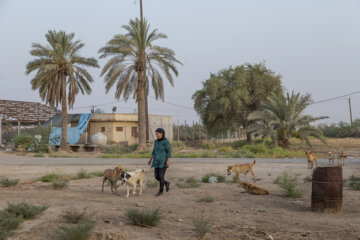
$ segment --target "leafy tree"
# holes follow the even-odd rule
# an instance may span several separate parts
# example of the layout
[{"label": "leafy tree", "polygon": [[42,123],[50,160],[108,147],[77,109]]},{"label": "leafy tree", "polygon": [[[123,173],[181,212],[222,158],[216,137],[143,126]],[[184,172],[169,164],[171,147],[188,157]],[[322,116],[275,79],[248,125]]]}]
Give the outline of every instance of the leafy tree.
[{"label": "leafy tree", "polygon": [[342,121],[337,124],[333,124],[329,125],[325,124],[321,124],[319,127],[322,131],[324,135],[324,136],[329,137],[338,138],[355,137],[357,138],[360,134],[360,119],[355,119],[352,125],[348,123]]},{"label": "leafy tree", "polygon": [[174,83],[172,74],[178,75],[178,71],[175,65],[177,63],[182,64],[175,57],[174,51],[168,48],[152,45],[155,40],[167,38],[167,36],[161,33],[158,33],[157,29],[150,31],[150,26],[146,20],[130,20],[129,25],[121,26],[128,32],[125,34],[119,34],[114,36],[104,47],[99,50],[100,58],[112,57],[102,69],[101,76],[104,76],[106,92],[108,92],[116,82],[115,98],[119,99],[122,95],[125,101],[132,95],[138,104],[139,147],[141,149],[145,147],[146,139],[145,97],[147,97],[150,81],[155,93],[155,97],[164,100],[164,93],[163,78],[160,72],[161,70],[172,86]]},{"label": "leafy tree", "polygon": [[[204,124],[210,133],[214,134],[223,132],[236,130],[241,127],[245,128],[254,122],[248,119],[249,114],[255,111],[259,108],[261,102],[265,100],[272,92],[278,95],[282,95],[281,76],[276,74],[266,67],[264,63],[254,64],[248,63],[234,68],[233,67],[223,70],[216,74],[211,74],[209,79],[203,82],[203,88],[195,92],[193,96],[194,104],[195,109],[200,116]],[[251,134],[247,133],[247,142],[251,144]]]},{"label": "leafy tree", "polygon": [[[39,90],[40,98],[52,107],[62,104],[62,136],[60,149],[64,150],[68,149],[67,140],[67,126],[68,122],[67,109],[67,104],[71,109],[74,104],[76,96],[79,92],[89,94],[92,92],[89,83],[93,82],[93,78],[84,67],[99,67],[96,58],[86,58],[79,55],[79,51],[85,45],[79,40],[74,41],[74,33],[68,34],[63,31],[49,31],[45,36],[49,45],[44,46],[38,43],[33,43],[30,54],[36,58],[28,63],[26,67],[26,75],[36,70],[36,76],[31,80],[32,90]],[[68,93],[65,89],[68,88]]]},{"label": "leafy tree", "polygon": [[292,92],[291,94],[287,93],[286,96],[279,96],[272,94],[266,101],[262,103],[259,110],[249,115],[249,120],[255,122],[247,128],[248,132],[252,133],[256,132],[264,137],[270,137],[278,145],[284,148],[288,148],[290,138],[294,137],[306,142],[310,146],[309,136],[313,136],[321,140],[325,143],[321,130],[310,124],[316,121],[327,118],[328,117],[313,117],[309,115],[304,115],[303,112],[312,102],[310,95],[308,94],[302,96],[301,94]]}]

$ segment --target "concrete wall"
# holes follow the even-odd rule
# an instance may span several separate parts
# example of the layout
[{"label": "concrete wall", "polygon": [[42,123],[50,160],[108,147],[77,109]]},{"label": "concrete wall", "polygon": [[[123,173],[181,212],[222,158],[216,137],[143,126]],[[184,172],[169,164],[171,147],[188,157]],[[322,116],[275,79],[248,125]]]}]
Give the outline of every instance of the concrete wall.
[{"label": "concrete wall", "polygon": [[[107,144],[116,144],[121,143],[127,141],[129,145],[136,144],[138,143],[138,124],[137,120],[138,118],[137,114],[122,114],[117,113],[113,114],[92,114],[88,128],[88,143],[90,143],[90,137],[98,132],[102,133],[107,136],[108,140]],[[153,115],[149,115],[149,131],[150,141],[154,141],[156,139],[155,134],[155,130],[161,126],[166,132],[166,136],[171,142],[173,138],[173,129],[172,116]],[[85,142],[86,132],[81,137],[78,143],[83,145]],[[76,127],[77,123],[77,120],[74,120],[71,125]]]}]

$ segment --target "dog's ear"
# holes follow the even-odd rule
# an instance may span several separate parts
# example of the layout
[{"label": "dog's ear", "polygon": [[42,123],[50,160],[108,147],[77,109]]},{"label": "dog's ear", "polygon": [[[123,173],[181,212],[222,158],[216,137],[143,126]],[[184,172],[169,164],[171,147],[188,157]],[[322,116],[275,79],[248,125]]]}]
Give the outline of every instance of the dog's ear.
[{"label": "dog's ear", "polygon": [[130,174],[126,173],[126,179],[128,179],[132,176]]},{"label": "dog's ear", "polygon": [[122,172],[120,176],[121,176],[122,180],[124,178],[125,174],[125,172]]}]

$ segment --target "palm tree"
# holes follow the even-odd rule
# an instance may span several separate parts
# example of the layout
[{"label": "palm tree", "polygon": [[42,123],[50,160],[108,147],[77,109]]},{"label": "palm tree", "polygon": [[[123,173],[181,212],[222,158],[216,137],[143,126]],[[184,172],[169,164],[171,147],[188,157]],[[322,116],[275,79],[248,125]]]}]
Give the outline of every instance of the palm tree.
[{"label": "palm tree", "polygon": [[257,133],[263,136],[263,138],[270,137],[278,145],[284,148],[288,148],[290,138],[294,137],[306,142],[310,146],[309,136],[313,136],[319,139],[325,143],[325,140],[320,129],[310,124],[314,122],[329,117],[311,117],[313,116],[303,114],[304,110],[310,105],[312,101],[309,94],[302,96],[298,92],[296,95],[293,91],[292,94],[287,93],[287,96],[278,96],[273,93],[266,102],[262,103],[260,110],[249,115],[249,119],[256,122],[247,128],[247,131],[253,133]]},{"label": "palm tree", "polygon": [[[93,78],[84,67],[99,67],[97,60],[94,58],[86,58],[79,55],[79,50],[85,45],[79,40],[73,42],[74,33],[68,34],[63,31],[49,31],[45,36],[49,45],[45,46],[33,42],[30,54],[36,58],[28,63],[26,67],[26,75],[36,70],[36,74],[31,81],[32,89],[35,90],[39,89],[41,99],[52,107],[62,104],[62,135],[60,149],[67,150],[67,126],[68,122],[67,109],[67,104],[71,109],[74,104],[76,96],[79,92],[89,94],[92,92],[89,83],[93,82]],[[68,94],[65,92],[68,86]]]},{"label": "palm tree", "polygon": [[137,102],[138,106],[139,147],[141,149],[145,147],[146,143],[146,129],[145,106],[145,99],[149,91],[150,81],[155,94],[156,99],[164,100],[164,87],[163,78],[159,71],[163,73],[172,86],[174,85],[172,74],[178,75],[178,71],[175,65],[176,63],[181,64],[175,57],[174,51],[168,48],[152,45],[155,40],[168,38],[166,35],[157,32],[157,29],[150,31],[150,26],[146,20],[140,20],[137,18],[134,20],[130,20],[129,24],[121,27],[128,32],[125,34],[119,34],[114,36],[104,47],[99,50],[100,58],[105,58],[111,55],[111,58],[103,68],[101,74],[104,77],[106,92],[108,92],[116,82],[115,98],[119,99],[122,95],[125,102],[132,95]]}]

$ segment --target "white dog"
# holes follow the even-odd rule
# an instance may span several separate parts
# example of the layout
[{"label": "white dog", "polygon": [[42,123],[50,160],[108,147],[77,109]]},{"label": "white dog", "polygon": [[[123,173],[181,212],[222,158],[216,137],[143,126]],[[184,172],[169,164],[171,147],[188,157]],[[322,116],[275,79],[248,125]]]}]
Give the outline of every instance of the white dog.
[{"label": "white dog", "polygon": [[123,183],[126,183],[127,189],[127,193],[126,197],[128,198],[129,196],[130,184],[133,188],[133,193],[135,196],[136,192],[136,188],[137,184],[139,184],[140,190],[139,195],[141,195],[143,190],[143,186],[145,177],[145,171],[142,169],[138,169],[133,172],[123,172],[121,175],[121,179]]}]

